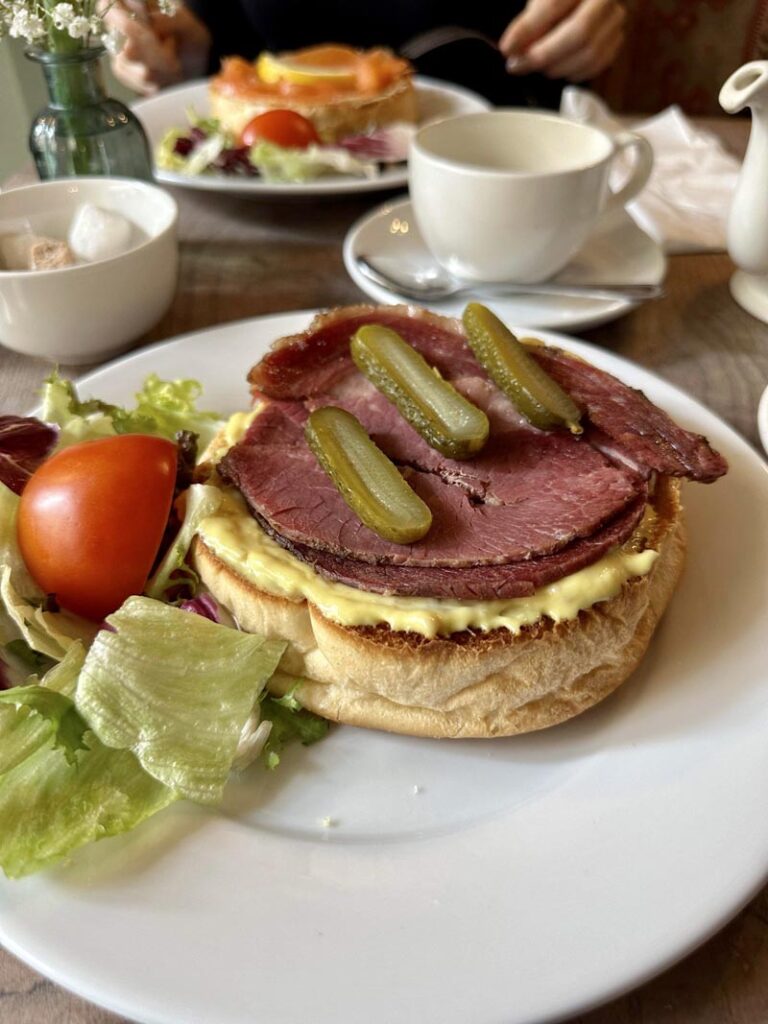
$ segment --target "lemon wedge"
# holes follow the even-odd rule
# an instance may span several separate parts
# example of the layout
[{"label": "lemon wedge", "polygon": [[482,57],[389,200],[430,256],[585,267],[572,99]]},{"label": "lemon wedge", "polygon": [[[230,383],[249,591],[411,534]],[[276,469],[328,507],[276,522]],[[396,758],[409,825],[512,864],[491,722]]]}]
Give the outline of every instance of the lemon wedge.
[{"label": "lemon wedge", "polygon": [[356,85],[356,55],[354,51],[344,47],[325,46],[309,48],[296,53],[284,54],[262,52],[256,62],[257,73],[262,81],[267,84],[275,84],[281,81],[302,85],[330,84],[343,87]]}]

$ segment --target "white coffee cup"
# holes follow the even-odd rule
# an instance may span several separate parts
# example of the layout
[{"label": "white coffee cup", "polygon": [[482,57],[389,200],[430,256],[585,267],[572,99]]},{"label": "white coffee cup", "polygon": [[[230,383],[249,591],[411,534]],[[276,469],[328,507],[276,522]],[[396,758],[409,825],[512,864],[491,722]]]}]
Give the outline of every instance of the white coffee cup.
[{"label": "white coffee cup", "polygon": [[[587,240],[602,212],[626,205],[646,184],[654,162],[651,148],[646,139],[627,131],[613,135],[548,112],[504,109],[459,116],[425,126],[414,136],[409,159],[410,191],[415,216],[426,244],[439,263],[457,277],[475,281],[531,283],[546,280],[558,272]],[[628,180],[618,191],[612,192],[607,181],[617,155],[633,149],[636,157]]]}]

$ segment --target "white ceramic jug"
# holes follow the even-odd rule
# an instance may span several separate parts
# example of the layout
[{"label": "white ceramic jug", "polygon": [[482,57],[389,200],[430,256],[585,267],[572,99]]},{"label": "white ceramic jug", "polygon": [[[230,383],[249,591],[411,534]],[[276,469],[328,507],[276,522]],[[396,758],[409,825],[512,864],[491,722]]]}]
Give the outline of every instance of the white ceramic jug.
[{"label": "white ceramic jug", "polygon": [[747,107],[751,108],[752,124],[749,142],[730,211],[727,230],[728,251],[739,269],[731,278],[731,292],[735,300],[750,313],[768,323],[768,61],[753,61],[744,65],[731,75],[722,87],[719,98],[721,106],[729,113],[735,114]]}]

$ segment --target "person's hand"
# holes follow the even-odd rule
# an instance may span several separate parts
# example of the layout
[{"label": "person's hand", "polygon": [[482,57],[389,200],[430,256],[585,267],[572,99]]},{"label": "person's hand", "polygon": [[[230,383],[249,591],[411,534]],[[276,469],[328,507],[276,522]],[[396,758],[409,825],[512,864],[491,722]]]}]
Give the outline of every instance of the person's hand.
[{"label": "person's hand", "polygon": [[205,73],[211,44],[211,37],[205,25],[184,6],[180,6],[176,14],[170,17],[161,14],[150,6],[137,0],[118,0],[106,13],[105,20],[108,31],[117,33],[123,43],[118,53],[111,59],[112,69],[117,79],[136,92],[149,95],[162,88]]},{"label": "person's hand", "polygon": [[525,8],[508,26],[499,42],[500,49],[507,58],[507,70],[515,75],[538,71],[552,78],[563,78],[578,82],[594,77],[610,65],[621,48],[624,38],[625,11],[619,0],[528,0]]}]

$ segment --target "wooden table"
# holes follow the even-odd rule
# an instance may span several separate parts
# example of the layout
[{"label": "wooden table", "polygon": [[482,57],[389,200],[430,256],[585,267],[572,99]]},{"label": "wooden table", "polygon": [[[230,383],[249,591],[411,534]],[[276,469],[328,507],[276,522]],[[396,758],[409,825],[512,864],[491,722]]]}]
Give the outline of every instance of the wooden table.
[{"label": "wooden table", "polygon": [[[228,321],[267,313],[358,302],[363,298],[343,269],[340,245],[350,224],[372,204],[371,199],[258,203],[177,192],[181,213],[181,272],[177,296],[169,313],[145,341],[149,342]],[[768,382],[768,328],[746,314],[729,299],[728,282],[733,266],[725,254],[672,257],[669,267],[668,296],[608,325],[582,334],[589,340],[649,368],[691,393],[757,446],[756,412],[759,395]],[[678,966],[636,991],[578,1019],[578,1024],[763,1024],[768,1021],[768,887],[731,924]],[[0,950],[0,1024],[107,1024],[119,1018],[78,1000]],[[0,412],[24,410],[30,406],[47,365],[0,350]],[[744,151],[746,123],[718,121],[711,124],[737,152]]]}]

